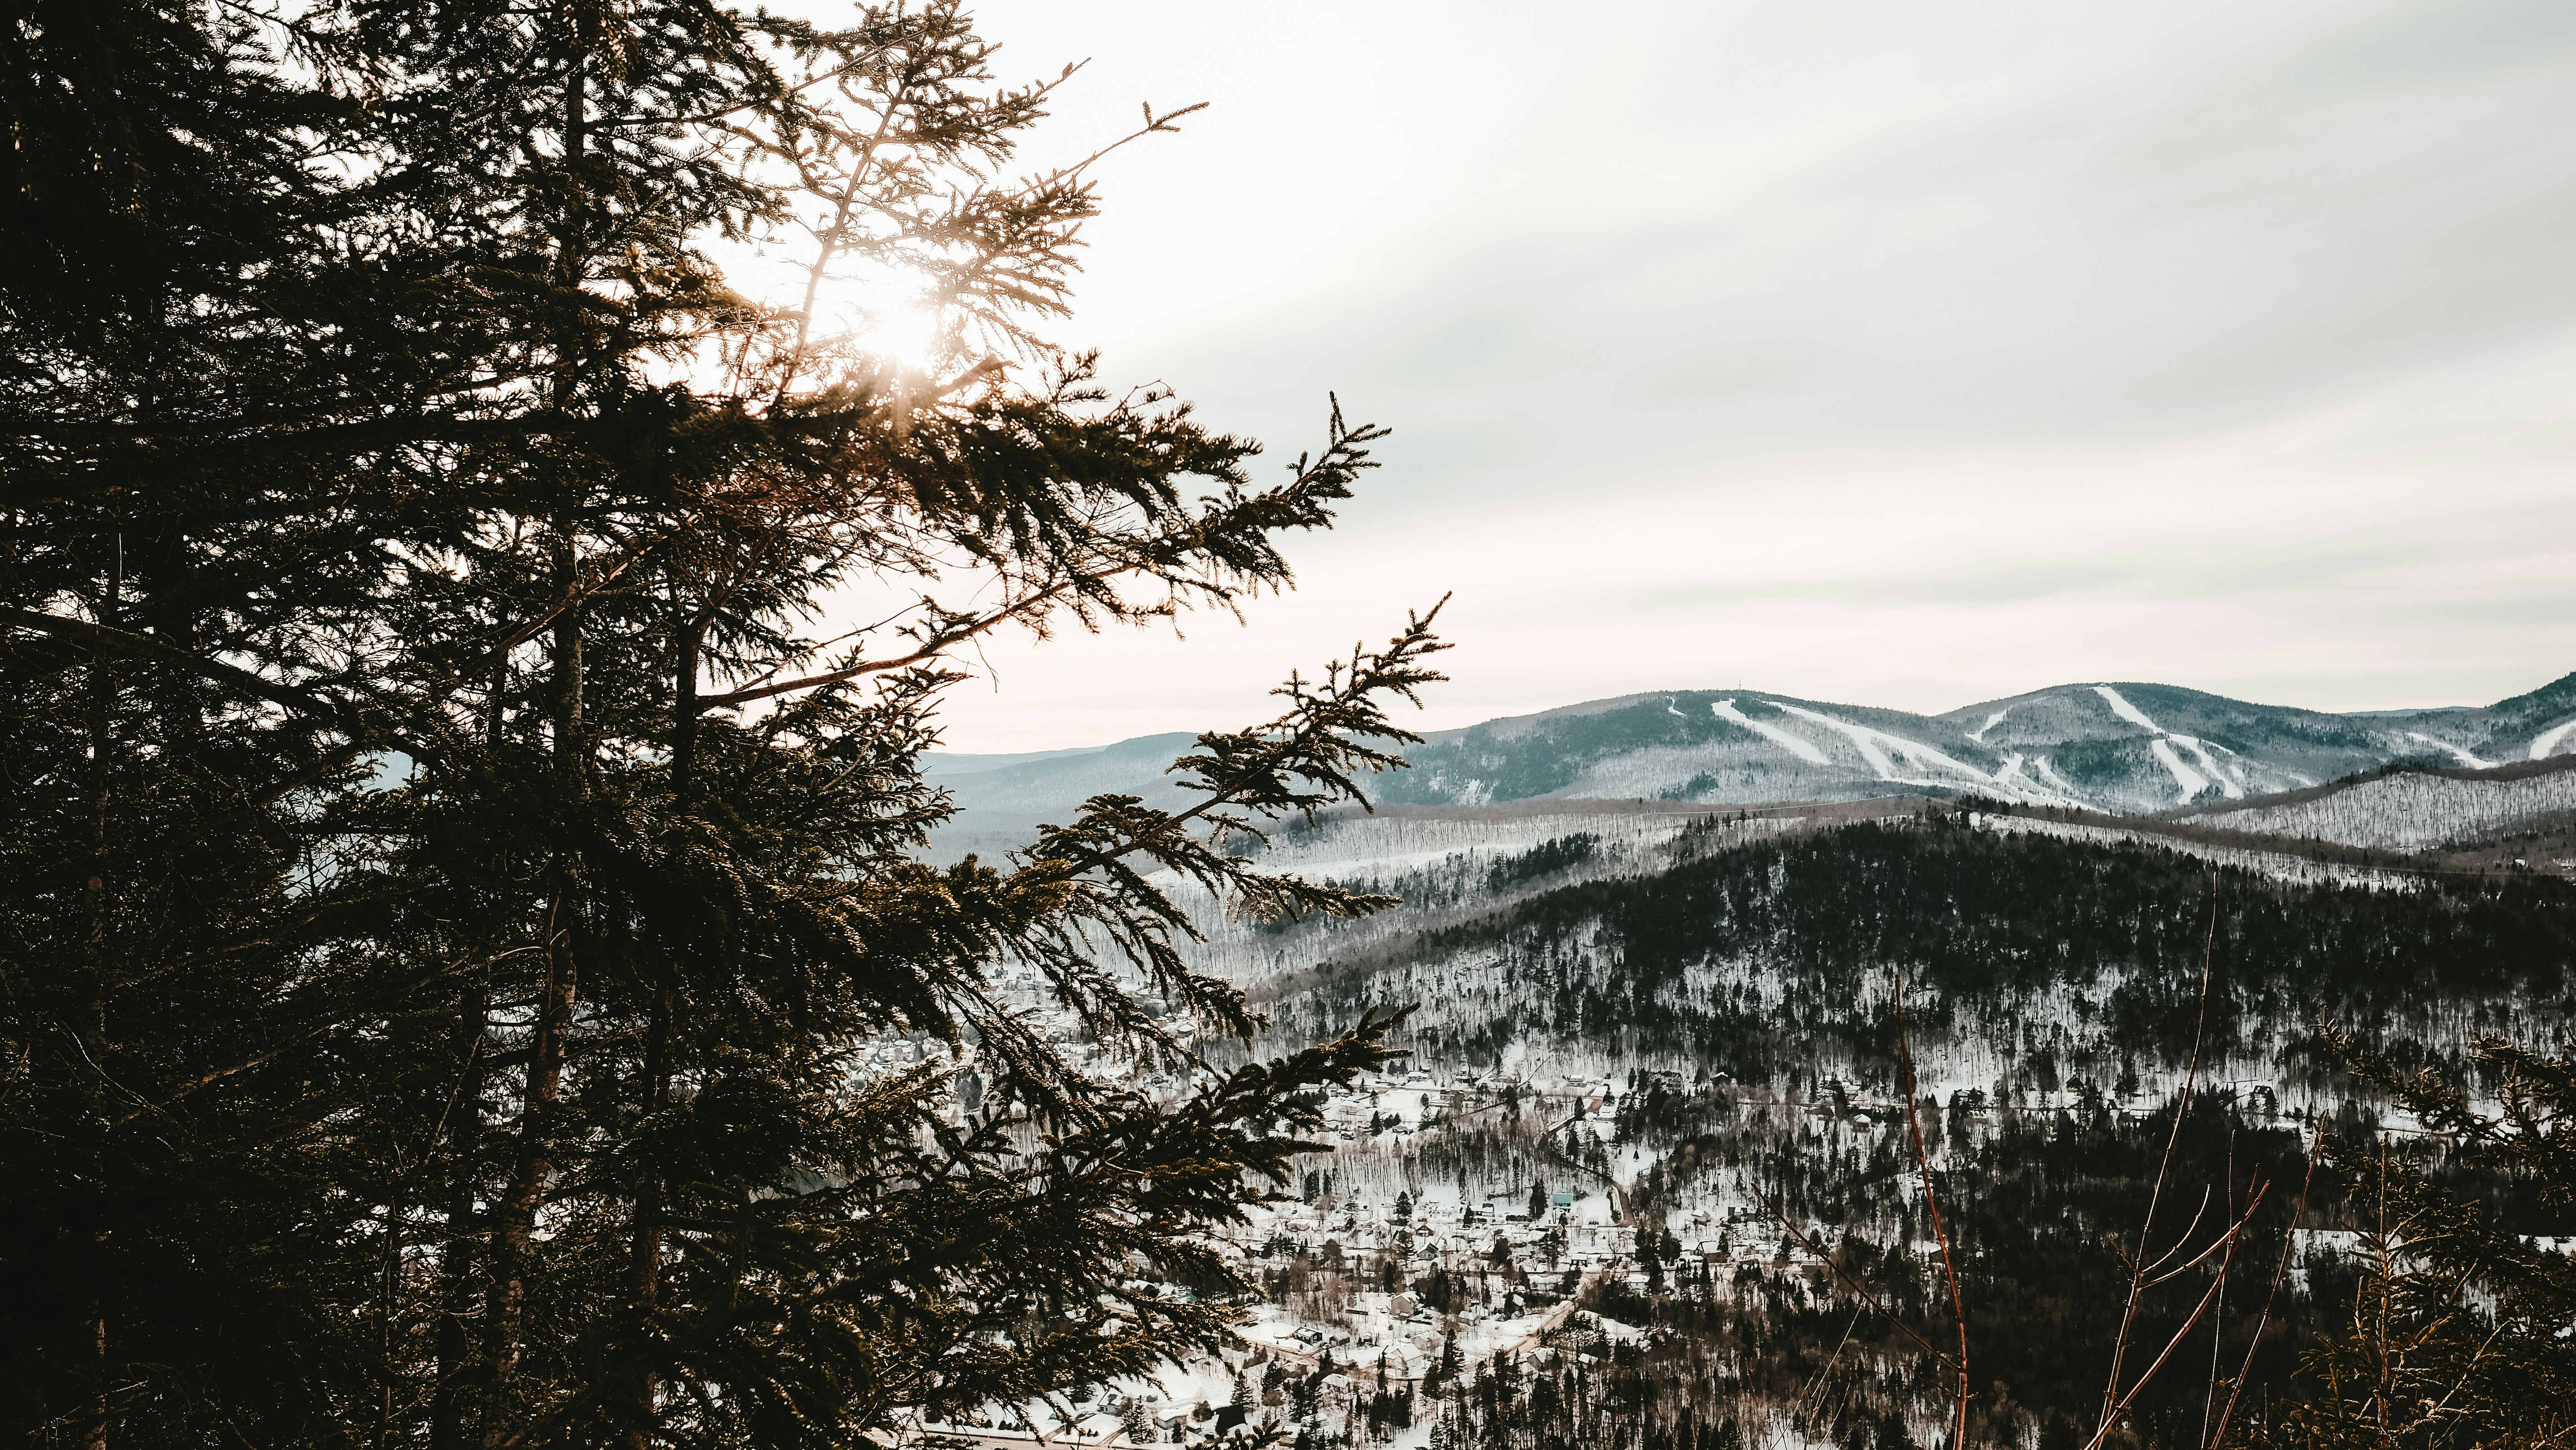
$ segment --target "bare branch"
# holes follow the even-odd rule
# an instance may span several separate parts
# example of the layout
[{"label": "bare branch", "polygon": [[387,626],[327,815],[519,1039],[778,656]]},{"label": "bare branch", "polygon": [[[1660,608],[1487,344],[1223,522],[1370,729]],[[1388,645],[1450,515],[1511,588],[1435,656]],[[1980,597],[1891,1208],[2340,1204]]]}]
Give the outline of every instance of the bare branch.
[{"label": "bare branch", "polygon": [[2131,1283],[2117,1336],[2114,1341],[2110,1373],[2103,1400],[2105,1428],[2112,1420],[2130,1339],[2152,1269],[2149,1256],[2149,1242],[2163,1193],[2170,1179],[2201,1064],[2214,971],[2215,936],[2220,913],[2219,876],[2214,870],[2209,880],[2210,912],[2205,941],[2193,1046],[2183,1087],[2175,1100],[2168,1138],[2153,1184],[2132,1263]]}]

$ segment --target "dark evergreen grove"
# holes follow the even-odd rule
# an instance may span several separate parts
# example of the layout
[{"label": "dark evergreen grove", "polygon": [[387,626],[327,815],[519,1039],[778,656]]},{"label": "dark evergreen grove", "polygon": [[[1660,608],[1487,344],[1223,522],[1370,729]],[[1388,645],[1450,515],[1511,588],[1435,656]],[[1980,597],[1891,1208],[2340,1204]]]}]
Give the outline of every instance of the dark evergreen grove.
[{"label": "dark evergreen grove", "polygon": [[[1171,1059],[1180,1017],[1241,1036],[1244,1003],[1175,954],[1187,922],[1143,878],[1167,866],[1268,913],[1369,911],[1384,900],[1256,873],[1223,844],[1263,820],[1346,799],[1409,738],[1382,710],[1430,678],[1428,623],[1285,690],[1271,723],[1202,737],[1181,768],[1205,799],[1175,814],[1104,796],[1006,860],[926,867],[915,851],[945,807],[916,773],[953,652],[994,630],[1148,620],[1288,582],[1280,535],[1329,525],[1377,434],[1332,418],[1323,449],[1257,486],[1250,442],[1205,428],[1163,389],[1114,393],[1040,332],[1065,315],[1076,231],[1095,206],[1084,168],[1014,177],[1012,150],[1060,82],[1012,85],[955,4],[863,9],[838,30],[696,0],[289,6],[37,0],[3,24],[8,222],[0,239],[0,1216],[0,1417],[40,1445],[841,1445],[906,1404],[936,1412],[1135,1369],[1220,1333],[1224,1311],[1154,1287],[1228,1275],[1190,1236],[1285,1177],[1310,1090],[1381,1059],[1382,1022],[1159,1106],[1072,1067],[995,984],[998,963],[1030,968],[1093,1035]],[[851,267],[910,275],[950,324],[935,358],[895,359],[826,326],[816,298]],[[931,1071],[862,1076],[856,1044],[898,1030],[972,1049],[994,1084],[966,1114]],[[782,307],[734,291],[709,250],[737,238],[802,249],[816,285]],[[853,633],[815,639],[824,595],[852,585],[910,607]]]},{"label": "dark evergreen grove", "polygon": [[[1441,998],[1416,1026],[1471,1062],[1490,1065],[1517,1035],[1621,1043],[1634,1051],[1761,1083],[1814,1074],[1842,1058],[1882,1086],[1894,1068],[1886,985],[1892,970],[1917,987],[1916,1034],[1994,1042],[2071,1079],[2090,1070],[2107,1091],[2114,1076],[2091,1058],[2178,1065],[2190,1046],[2199,963],[2210,923],[2212,872],[2200,859],[2153,845],[2096,845],[1967,830],[1937,814],[1897,825],[1866,824],[1753,844],[1691,847],[1670,868],[1572,883],[1330,961],[1278,1009],[1284,1021],[1331,1019],[1375,1002]],[[2340,1074],[2340,1060],[2312,1032],[2321,1016],[2370,1033],[2422,1037],[2427,1017],[2493,1025],[2510,1013],[2537,1030],[2564,1022],[2576,957],[2576,889],[2527,874],[2428,877],[2417,891],[2284,884],[2231,868],[2218,873],[2217,980],[2207,1046],[2221,1054],[2286,1043],[2280,1073]],[[1557,868],[1591,849],[1579,834],[1487,868],[1496,884]],[[1494,995],[1508,1010],[1464,1004],[1444,973],[1482,952],[1497,964],[1472,990]],[[1755,963],[1777,995],[1766,999],[1737,981],[1692,989],[1693,974],[1723,963]],[[1349,884],[1439,902],[1444,884],[1417,873]],[[2076,995],[2076,1017],[2042,1022],[2032,1000],[2055,990]],[[2466,1040],[2399,1047],[2461,1061]]]}]

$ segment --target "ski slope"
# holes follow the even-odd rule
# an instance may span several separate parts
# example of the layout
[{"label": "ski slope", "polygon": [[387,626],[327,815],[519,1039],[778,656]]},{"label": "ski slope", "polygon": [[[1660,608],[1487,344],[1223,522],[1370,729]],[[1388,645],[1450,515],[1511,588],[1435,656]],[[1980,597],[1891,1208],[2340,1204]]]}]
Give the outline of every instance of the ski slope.
[{"label": "ski slope", "polygon": [[1749,729],[1787,750],[1800,759],[1818,766],[1826,766],[1831,763],[1822,750],[1809,741],[1780,728],[1748,717],[1729,698],[1714,702],[1711,707],[1713,713],[1720,718]]},{"label": "ski slope", "polygon": [[2576,731],[2576,720],[2571,720],[2546,730],[2532,741],[2529,752],[2529,758],[2535,760],[2545,759],[2556,752],[2560,744],[2572,731]]},{"label": "ski slope", "polygon": [[[2092,687],[2118,717],[2151,732],[2150,752],[2172,774],[2182,792],[2180,802],[2187,803],[2213,787],[2228,799],[2242,799],[2247,794],[2241,781],[2211,755],[2208,745],[2195,737],[2168,731],[2108,684],[2098,684]],[[2198,763],[2197,768],[2184,762],[2175,748],[2177,744],[2191,753]]]}]

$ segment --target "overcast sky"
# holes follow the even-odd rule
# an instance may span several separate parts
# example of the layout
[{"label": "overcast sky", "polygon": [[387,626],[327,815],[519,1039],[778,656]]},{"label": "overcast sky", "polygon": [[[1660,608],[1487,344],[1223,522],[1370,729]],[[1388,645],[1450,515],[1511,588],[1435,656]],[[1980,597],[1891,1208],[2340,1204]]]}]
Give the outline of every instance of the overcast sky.
[{"label": "overcast sky", "polygon": [[964,687],[948,712],[951,750],[1034,750],[1257,719],[1267,685],[1452,590],[1450,673],[1423,722],[1442,727],[1643,689],[1736,687],[1932,712],[2062,681],[2151,680],[2330,710],[2489,702],[2576,670],[2576,7],[2563,0],[2288,0],[2119,6],[1896,0],[1566,6],[987,0],[976,12],[1014,75],[1092,58],[1030,159],[1087,145],[1133,122],[1139,101],[1214,107],[1110,161],[1069,343],[1101,346],[1112,380],[1168,380],[1214,424],[1265,438],[1281,464],[1321,436],[1326,394],[1397,433],[1335,533],[1292,542],[1302,587],[1187,631],[995,645],[996,688]]}]

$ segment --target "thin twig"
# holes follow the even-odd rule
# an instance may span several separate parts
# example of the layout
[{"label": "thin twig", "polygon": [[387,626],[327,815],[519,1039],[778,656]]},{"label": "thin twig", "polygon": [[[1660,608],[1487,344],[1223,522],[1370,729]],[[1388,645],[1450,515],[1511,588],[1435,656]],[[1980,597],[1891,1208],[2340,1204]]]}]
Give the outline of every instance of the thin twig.
[{"label": "thin twig", "polygon": [[1833,1276],[1908,1339],[1956,1373],[1964,1373],[1956,1361],[1932,1344],[1928,1338],[1898,1317],[1877,1293],[1860,1282],[1826,1254],[1788,1219],[1783,1209],[1766,1204],[1765,1209],[1800,1246],[1818,1257]]},{"label": "thin twig", "polygon": [[[2197,1326],[2220,1296],[2227,1278],[2227,1264],[2224,1260],[2209,1290],[2205,1291],[2191,1314],[2161,1352],[2123,1396],[2108,1406],[2102,1422],[2081,1450],[2097,1450],[2130,1406]],[[2231,1226],[2224,1240],[2228,1247],[2228,1260],[2232,1260],[2234,1250],[2251,1215],[2250,1209],[2247,1218]]]},{"label": "thin twig", "polygon": [[2219,918],[2219,876],[2214,870],[2210,876],[2210,916],[2206,935],[2193,1046],[2184,1084],[2175,1100],[2173,1120],[2152,1189],[2134,1258],[2131,1286],[2113,1348],[2111,1369],[2104,1396],[2101,1428],[2106,1431],[2123,1403],[2119,1387],[2130,1341],[2150,1273],[2149,1244],[2161,1198],[2169,1180],[2200,1069],[2214,965],[2215,936]]},{"label": "thin twig", "polygon": [[1867,1312],[1867,1306],[1856,1306],[1855,1311],[1835,1349],[1824,1364],[1802,1389],[1791,1422],[1795,1424],[1815,1407],[1808,1404],[1812,1397],[1820,1406],[1827,1378],[1838,1363],[1841,1354],[1847,1346],[1863,1314]]},{"label": "thin twig", "polygon": [[[2218,1321],[2213,1330],[2210,1367],[2204,1401],[2202,1440],[2206,1445],[2216,1406],[2217,1394],[2221,1381],[2220,1369],[2223,1344],[2225,1307],[2223,1292],[2218,1307]],[[2224,1183],[2230,1194],[2228,1207],[2231,1216],[2235,1214],[2233,1195],[2236,1132],[2231,1128]]]},{"label": "thin twig", "polygon": [[[2232,1223],[2227,1235],[2223,1235],[2189,1261],[2149,1282],[2147,1288],[2159,1287],[2204,1262],[2230,1242],[2230,1236],[2240,1231],[2246,1220],[2238,1219]],[[2268,1191],[2269,1184],[2257,1184],[2249,1201],[2247,1213],[2251,1214],[2253,1207]]]},{"label": "thin twig", "polygon": [[2279,1289],[2296,1246],[2299,1221],[2303,1218],[2313,1177],[2324,1143],[2325,1120],[2320,1116],[2314,1122],[2314,1142],[2309,1154],[2301,1190],[2285,1231],[2285,1242],[2242,1366],[2208,1443],[2209,1450],[2214,1450],[2223,1442],[2227,1427],[2240,1398],[2277,1299]]}]

